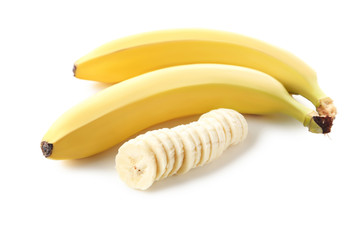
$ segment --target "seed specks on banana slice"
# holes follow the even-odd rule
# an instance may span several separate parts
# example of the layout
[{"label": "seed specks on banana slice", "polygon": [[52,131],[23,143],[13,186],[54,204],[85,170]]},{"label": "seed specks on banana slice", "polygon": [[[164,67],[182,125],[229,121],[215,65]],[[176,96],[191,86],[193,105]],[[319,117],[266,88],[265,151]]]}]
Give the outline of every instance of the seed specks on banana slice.
[{"label": "seed specks on banana slice", "polygon": [[115,158],[116,168],[119,174],[121,179],[130,187],[135,189],[144,190],[148,188],[152,185],[155,180],[157,171],[157,165],[155,155],[148,145],[143,141],[137,141],[139,140],[132,141],[130,140],[122,145],[119,149],[118,153]]},{"label": "seed specks on banana slice", "polygon": [[175,133],[179,135],[179,136],[182,141],[184,148],[184,157],[182,165],[178,171],[177,170],[177,174],[182,174],[188,172],[194,165],[194,163],[196,159],[196,150],[194,141],[190,135],[188,131],[186,131],[187,126],[183,125],[181,125],[172,129]]}]

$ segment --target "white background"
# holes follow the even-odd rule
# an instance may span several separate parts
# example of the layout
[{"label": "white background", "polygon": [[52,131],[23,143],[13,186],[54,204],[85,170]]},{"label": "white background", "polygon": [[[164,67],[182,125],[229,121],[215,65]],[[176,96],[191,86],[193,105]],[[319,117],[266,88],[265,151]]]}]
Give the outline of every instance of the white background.
[{"label": "white background", "polygon": [[[357,99],[359,89],[359,31],[360,15],[355,1],[194,1],[104,1],[3,1],[0,5],[0,33],[1,99],[0,222],[0,239],[196,239],[327,239],[360,239],[360,198],[359,115]],[[320,85],[335,101],[339,113],[329,136],[310,134],[299,122],[284,116],[246,116],[249,124],[249,136],[245,143],[231,148],[219,159],[211,164],[154,184],[149,191],[142,192],[128,188],[119,178],[114,168],[114,159],[118,146],[91,158],[71,161],[56,161],[43,158],[39,145],[42,137],[55,119],[70,107],[105,87],[101,84],[75,79],[72,74],[73,62],[94,48],[111,40],[132,34],[153,30],[185,27],[197,27],[226,30],[258,38],[293,52],[317,71]]]}]

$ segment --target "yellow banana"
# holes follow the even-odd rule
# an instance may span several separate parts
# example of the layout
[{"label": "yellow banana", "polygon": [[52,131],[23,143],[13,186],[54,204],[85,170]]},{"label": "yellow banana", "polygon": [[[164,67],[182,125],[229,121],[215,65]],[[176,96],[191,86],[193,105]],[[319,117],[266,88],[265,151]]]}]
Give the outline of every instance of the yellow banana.
[{"label": "yellow banana", "polygon": [[292,54],[288,52],[264,42],[248,37],[233,33],[212,30],[198,29],[176,29],[151,32],[131,36],[110,42],[98,48],[76,61],[74,67],[74,75],[78,78],[103,82],[113,83],[122,81],[144,73],[166,67],[186,64],[201,63],[214,63],[236,65],[255,69],[266,73],[280,81],[291,94],[300,94],[312,102],[316,107],[321,116],[328,116],[335,117],[336,111],[331,99],[321,90],[318,84],[316,74],[307,64]]},{"label": "yellow banana", "polygon": [[41,145],[42,150],[45,156],[54,159],[73,159],[87,157],[107,149],[117,144],[138,132],[157,123],[184,116],[204,113],[216,108],[230,108],[245,114],[259,114],[282,113],[292,116],[308,127],[311,132],[320,133],[326,133],[330,131],[332,118],[315,116],[315,112],[293,99],[279,82],[270,76],[257,70],[232,65],[212,64],[191,64],[166,68],[154,71],[135,77],[130,80],[115,84],[101,91],[63,114],[50,128],[43,138]]}]

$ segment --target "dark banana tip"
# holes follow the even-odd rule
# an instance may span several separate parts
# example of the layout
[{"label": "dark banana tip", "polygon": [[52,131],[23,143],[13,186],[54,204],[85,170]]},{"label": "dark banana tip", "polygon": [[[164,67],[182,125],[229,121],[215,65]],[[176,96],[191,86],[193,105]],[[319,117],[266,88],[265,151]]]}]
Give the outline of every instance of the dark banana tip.
[{"label": "dark banana tip", "polygon": [[77,65],[76,67],[75,63],[73,67],[73,73],[75,77],[76,75]]},{"label": "dark banana tip", "polygon": [[332,132],[331,131],[331,126],[332,128],[334,118],[329,116],[314,116],[313,118],[316,123],[321,127],[324,134]]},{"label": "dark banana tip", "polygon": [[47,141],[42,141],[41,144],[41,149],[44,156],[47,157],[51,156],[53,148],[53,144],[46,142]]}]

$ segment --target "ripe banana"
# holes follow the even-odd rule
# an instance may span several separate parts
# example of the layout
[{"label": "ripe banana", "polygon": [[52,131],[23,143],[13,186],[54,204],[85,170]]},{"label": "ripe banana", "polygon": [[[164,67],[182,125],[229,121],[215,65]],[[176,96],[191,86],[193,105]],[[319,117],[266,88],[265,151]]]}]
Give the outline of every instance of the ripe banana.
[{"label": "ripe banana", "polygon": [[312,132],[319,133],[330,133],[333,118],[316,116],[315,112],[293,99],[279,82],[267,74],[251,69],[232,65],[212,64],[192,64],[166,68],[144,74],[106,88],[63,114],[50,128],[43,138],[41,145],[42,150],[45,156],[54,159],[72,159],[88,157],[105,150],[125,140],[134,134],[152,125],[172,119],[189,115],[200,114],[216,108],[230,108],[245,114],[259,114],[282,113],[292,116],[299,121]]},{"label": "ripe banana", "polygon": [[[216,109],[202,115],[198,121],[185,125],[181,125],[171,129],[167,129],[153,130],[128,141],[119,148],[118,153],[115,158],[116,168],[122,180],[129,186],[136,189],[144,190],[150,187],[155,181],[160,180],[175,174],[182,174],[194,168],[210,162],[220,155],[231,145],[239,143],[240,138],[242,142],[246,138],[248,125],[244,117],[239,113],[231,109]],[[183,151],[185,154],[180,158],[172,154],[175,150],[175,143],[169,138],[161,138],[160,144],[156,145],[162,152],[162,146],[167,146],[166,151],[168,163],[173,163],[179,162],[181,166],[178,170],[168,169],[173,174],[169,175],[164,175],[160,178],[157,178],[158,174],[156,165],[157,161],[153,159],[163,158],[157,154],[160,152],[148,143],[153,141],[147,138],[153,136],[158,137],[165,132],[169,133],[171,132],[179,136],[179,140],[183,143]],[[236,125],[227,135],[225,129],[230,129],[230,122],[222,120],[222,116],[229,115],[236,121],[240,117],[241,123]],[[210,130],[227,138],[218,137],[210,140],[209,134]],[[212,151],[212,158],[209,158]],[[204,160],[203,164],[198,164]],[[169,165],[174,166],[174,164]]]},{"label": "ripe banana", "polygon": [[175,30],[167,30],[145,33],[127,37],[110,42],[98,48],[76,61],[74,67],[74,75],[78,78],[111,83],[119,82],[150,71],[172,66],[197,63],[214,63],[236,65],[252,68],[267,73],[280,81],[291,94],[300,94],[309,100],[316,106],[320,116],[326,116],[335,117],[336,111],[332,101],[320,88],[317,81],[316,73],[304,62],[292,54],[262,41],[233,33],[213,30],[197,29],[179,29]]}]

